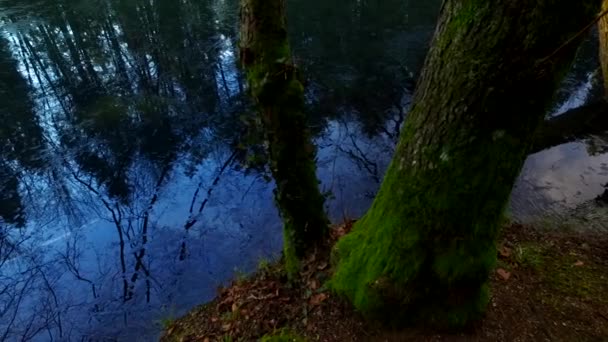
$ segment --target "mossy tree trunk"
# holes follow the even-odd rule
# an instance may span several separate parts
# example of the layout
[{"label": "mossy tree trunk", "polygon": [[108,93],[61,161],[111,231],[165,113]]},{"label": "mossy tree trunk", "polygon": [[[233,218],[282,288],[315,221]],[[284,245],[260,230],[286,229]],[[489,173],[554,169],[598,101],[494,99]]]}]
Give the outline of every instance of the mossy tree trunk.
[{"label": "mossy tree trunk", "polygon": [[[604,15],[599,21],[598,26],[599,36],[600,50],[600,61],[602,72],[604,88],[604,97],[608,99],[608,16]],[[602,11],[608,10],[608,0],[602,0]]]},{"label": "mossy tree trunk", "polygon": [[563,44],[594,18],[598,11],[601,0],[578,1],[546,0],[446,0],[443,4],[433,41],[395,154],[372,206],[363,218],[355,224],[354,230],[337,243],[334,256],[338,262],[336,272],[330,284],[335,291],[349,299],[359,310],[401,324],[408,320],[438,326],[461,326],[479,317],[484,311],[489,299],[488,279],[496,258],[495,240],[506,204],[531,144],[534,133],[543,120],[558,82],[571,64],[579,42]]},{"label": "mossy tree trunk", "polygon": [[288,272],[293,275],[297,269],[298,259],[325,236],[328,224],[324,211],[324,199],[320,192],[316,175],[315,156],[316,151],[309,135],[304,107],[304,90],[297,67],[293,64],[287,37],[285,4],[285,0],[241,0],[240,60],[246,74],[250,92],[256,103],[263,123],[268,144],[271,171],[276,184],[275,199],[284,223],[285,246],[284,255]]}]

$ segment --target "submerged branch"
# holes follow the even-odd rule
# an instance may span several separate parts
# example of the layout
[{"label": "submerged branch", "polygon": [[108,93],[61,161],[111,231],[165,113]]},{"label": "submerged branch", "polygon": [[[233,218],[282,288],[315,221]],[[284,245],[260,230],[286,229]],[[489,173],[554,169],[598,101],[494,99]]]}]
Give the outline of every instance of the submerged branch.
[{"label": "submerged branch", "polygon": [[237,155],[238,151],[239,150],[235,150],[223,164],[220,168],[210,187],[207,190],[207,196],[201,203],[199,208],[198,213],[193,215],[193,208],[197,198],[199,192],[202,185],[202,181],[198,186],[193,196],[190,208],[190,216],[184,226],[185,229],[188,230],[197,222],[197,215],[198,214],[202,213],[211,196],[213,191],[219,182],[223,174],[228,167],[233,162]]},{"label": "submerged branch", "polygon": [[[199,207],[198,214],[193,214],[193,208],[198,195],[200,189],[202,185],[202,181],[198,186],[194,194],[190,208],[190,214],[188,219],[184,226],[186,233],[196,224],[201,214],[209,200],[214,190],[220,181],[222,176],[226,170],[232,163],[235,159],[238,153],[237,149],[236,148],[232,154],[229,157],[222,165],[219,169],[217,174],[211,185],[207,190],[207,196],[201,203]],[[180,246],[179,260],[182,261],[186,258],[186,239],[185,235]]]}]

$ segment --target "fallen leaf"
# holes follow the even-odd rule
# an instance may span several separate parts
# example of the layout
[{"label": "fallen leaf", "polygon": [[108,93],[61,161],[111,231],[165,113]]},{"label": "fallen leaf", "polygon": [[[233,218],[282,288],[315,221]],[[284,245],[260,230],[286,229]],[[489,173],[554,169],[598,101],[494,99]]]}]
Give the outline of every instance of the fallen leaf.
[{"label": "fallen leaf", "polygon": [[232,312],[236,312],[238,309],[238,307],[237,303],[233,303],[231,308],[232,310]]},{"label": "fallen leaf", "polygon": [[579,267],[584,265],[584,262],[580,260],[576,261],[573,265],[574,266]]},{"label": "fallen leaf", "polygon": [[499,276],[505,281],[509,279],[511,275],[511,273],[501,268],[498,268],[496,271]]},{"label": "fallen leaf", "polygon": [[211,319],[211,323],[212,322],[214,323],[218,321],[218,318],[216,317],[212,317]]},{"label": "fallen leaf", "polygon": [[229,331],[231,327],[231,324],[229,323],[222,325],[222,330],[225,331]]},{"label": "fallen leaf", "polygon": [[501,257],[507,258],[511,256],[511,249],[505,246],[503,246],[499,249],[499,253]]},{"label": "fallen leaf", "polygon": [[320,293],[311,297],[309,302],[311,306],[316,306],[320,304],[328,298],[328,295],[324,293]]},{"label": "fallen leaf", "polygon": [[320,270],[324,270],[326,267],[327,269],[328,263],[326,262],[324,262],[318,266],[317,269]]}]

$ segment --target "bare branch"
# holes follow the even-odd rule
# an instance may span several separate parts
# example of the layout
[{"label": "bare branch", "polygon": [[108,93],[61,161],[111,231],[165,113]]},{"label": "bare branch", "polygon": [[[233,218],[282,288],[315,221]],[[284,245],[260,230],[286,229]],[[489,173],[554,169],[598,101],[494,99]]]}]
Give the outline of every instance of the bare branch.
[{"label": "bare branch", "polygon": [[548,120],[541,126],[536,135],[530,153],[535,153],[554,146],[582,139],[594,134],[599,134],[608,131],[608,103],[604,99],[599,101],[573,109]]}]

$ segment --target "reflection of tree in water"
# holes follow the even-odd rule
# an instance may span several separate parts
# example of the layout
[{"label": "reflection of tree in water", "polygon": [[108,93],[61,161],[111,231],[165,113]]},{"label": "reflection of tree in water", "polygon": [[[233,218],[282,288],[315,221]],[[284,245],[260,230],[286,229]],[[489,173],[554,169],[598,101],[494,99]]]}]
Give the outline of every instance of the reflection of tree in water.
[{"label": "reflection of tree in water", "polygon": [[[39,80],[56,106],[51,124],[57,132],[59,145],[63,152],[69,151],[80,170],[93,177],[98,186],[103,186],[112,198],[128,203],[133,188],[129,184],[129,168],[137,160],[148,160],[158,176],[166,165],[189,153],[193,144],[198,144],[202,127],[222,128],[226,120],[224,107],[235,106],[220,90],[217,76],[221,47],[214,30],[210,5],[198,2],[144,1],[109,1],[102,4],[90,4],[90,8],[83,7],[87,3],[63,1],[40,7],[46,9],[40,13],[43,24],[34,24],[28,31],[19,32],[19,42],[34,74],[42,76]],[[234,140],[237,130],[224,128],[224,141]],[[189,156],[201,161],[209,147],[198,150]],[[223,76],[223,85],[228,83]],[[223,91],[229,91],[225,85]]]},{"label": "reflection of tree in water", "polygon": [[23,227],[26,219],[19,187],[19,181],[22,170],[35,171],[39,170],[45,165],[41,155],[42,145],[42,133],[37,119],[32,108],[32,102],[30,98],[30,88],[17,69],[17,63],[12,57],[6,40],[0,37],[0,99],[0,121],[2,125],[0,129],[0,217],[7,222]]},{"label": "reflection of tree in water", "polygon": [[[13,36],[29,75],[41,85],[47,108],[54,112],[46,118],[56,132],[56,145],[69,162],[77,164],[80,178],[84,174],[92,178],[95,187],[101,186],[113,199],[125,204],[132,202],[134,188],[129,179],[131,168],[137,161],[147,160],[157,178],[177,158],[189,158],[193,166],[201,162],[210,150],[210,139],[234,146],[245,125],[253,126],[249,119],[242,120],[243,109],[241,77],[234,72],[233,60],[224,57],[234,41],[233,23],[235,2],[219,6],[210,1],[140,1],[110,0],[98,3],[64,0],[58,2],[40,1],[35,8],[38,18]],[[426,35],[415,34],[405,37],[403,32],[412,28],[430,31],[435,14],[431,7],[393,1],[389,4],[372,4],[346,0],[338,7],[317,1],[312,4],[295,3],[289,8],[298,13],[324,13],[313,25],[302,20],[302,15],[292,16],[292,30],[295,50],[300,54],[310,83],[312,124],[318,134],[325,127],[324,118],[334,118],[345,112],[354,113],[367,134],[385,133],[394,137],[404,116],[407,102],[404,98],[411,90],[415,73],[423,58]],[[413,45],[408,56],[398,56],[390,47],[402,42]],[[256,151],[255,138],[240,146]],[[256,161],[250,157],[247,164],[257,165]],[[389,130],[384,122],[394,120]],[[203,126],[212,129],[201,133]]]},{"label": "reflection of tree in water", "polygon": [[[439,1],[428,2],[422,5],[416,1],[398,1],[394,0],[378,2],[341,0],[337,3],[324,1],[290,2],[288,8],[292,14],[289,22],[294,52],[301,60],[305,76],[310,78],[309,90],[312,104],[311,111],[314,117],[336,118],[345,113],[353,113],[365,133],[371,136],[387,132],[387,121],[395,120],[398,127],[403,118],[408,96],[412,92],[415,80],[424,58],[439,6]],[[397,133],[390,127],[390,133]]]},{"label": "reflection of tree in water", "polygon": [[[75,13],[73,4],[67,3],[48,14],[45,23],[24,35],[37,50],[42,48],[47,58],[43,64],[49,66],[46,71],[50,73],[58,102],[64,101],[65,111],[54,124],[58,132],[62,148],[74,151],[74,159],[81,170],[93,176],[97,184],[105,187],[111,197],[128,204],[132,189],[128,183],[129,168],[136,159],[144,159],[150,161],[157,173],[173,161],[189,142],[195,139],[203,127],[212,123],[209,119],[215,114],[218,96],[214,67],[218,50],[192,49],[186,42],[200,41],[209,42],[209,37],[197,37],[198,30],[210,34],[209,30],[196,27],[188,32],[184,24],[192,24],[179,15],[185,4],[165,1],[116,1],[107,3],[102,14],[94,17]],[[191,60],[207,61],[202,67]]]},{"label": "reflection of tree in water", "polygon": [[[72,195],[78,190],[88,192],[92,205],[100,202],[116,229],[119,245],[124,300],[132,299],[139,278],[145,278],[146,301],[150,301],[151,277],[146,246],[152,223],[151,214],[162,187],[168,180],[177,162],[191,164],[193,169],[214,150],[235,146],[242,126],[237,118],[242,112],[243,102],[239,98],[239,76],[234,74],[234,66],[220,56],[229,46],[219,34],[211,3],[195,1],[116,1],[93,3],[66,1],[39,3],[38,20],[20,24],[10,36],[14,53],[20,56],[25,73],[38,92],[36,117],[33,102],[28,100],[28,88],[12,59],[8,45],[3,42],[1,53],[3,70],[0,76],[2,95],[15,100],[0,104],[3,125],[0,138],[7,141],[2,148],[2,215],[7,222],[25,226],[17,173],[47,166],[48,183],[67,183],[65,190]],[[36,120],[43,122],[52,158],[46,166],[34,156],[34,148],[42,145],[42,132]],[[74,261],[78,255],[71,246],[64,254],[71,273],[84,282],[94,282],[81,273]],[[19,19],[10,16],[4,20],[15,22]],[[93,285],[93,298],[99,295]]]}]

